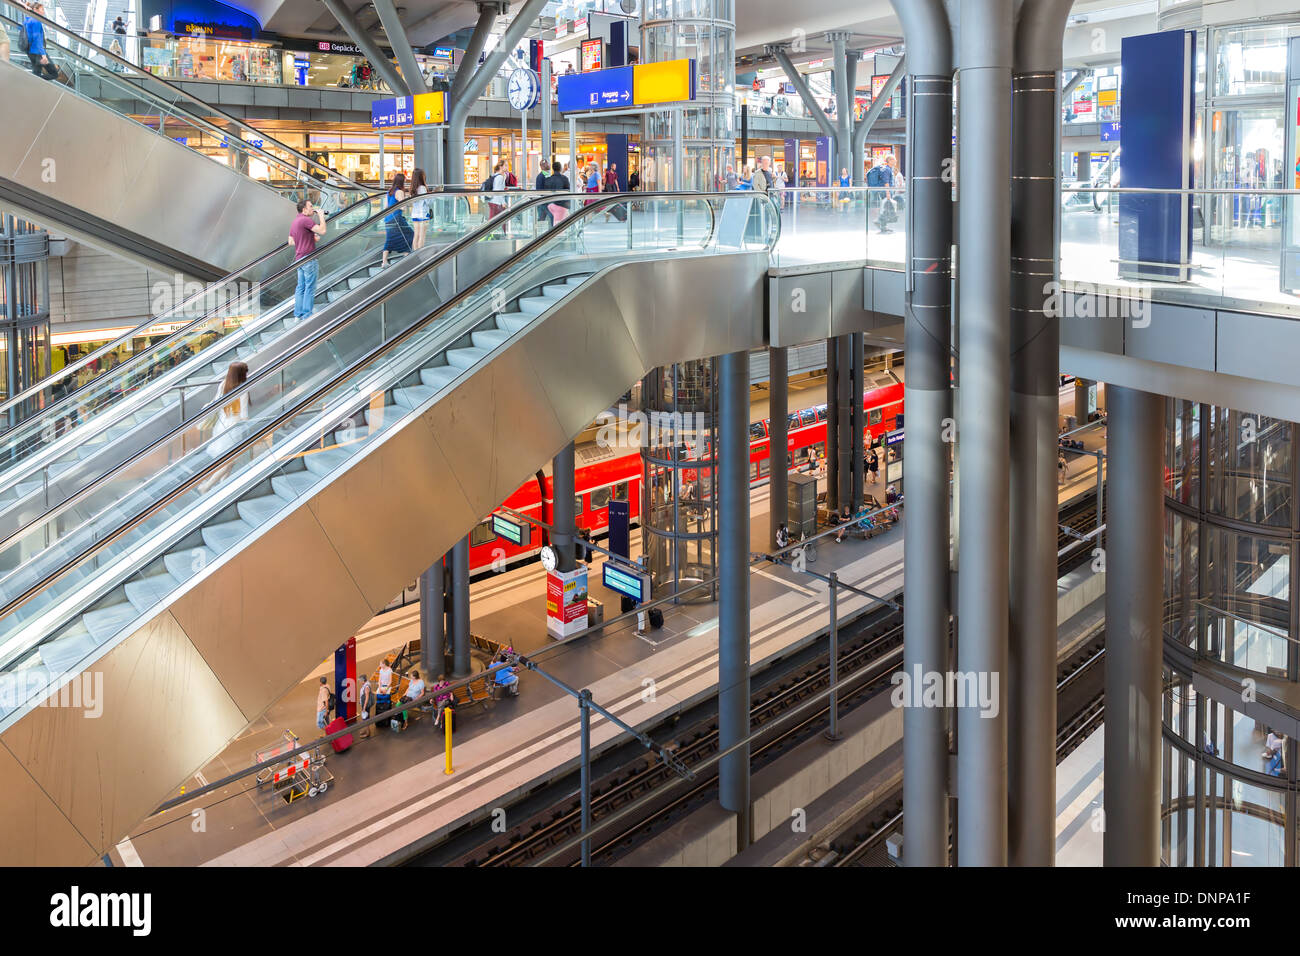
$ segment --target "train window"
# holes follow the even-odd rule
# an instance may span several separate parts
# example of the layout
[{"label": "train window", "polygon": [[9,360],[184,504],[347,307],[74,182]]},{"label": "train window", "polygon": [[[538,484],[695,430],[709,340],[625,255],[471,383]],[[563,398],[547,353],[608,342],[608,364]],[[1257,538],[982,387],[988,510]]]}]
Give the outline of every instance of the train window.
[{"label": "train window", "polygon": [[806,409],[799,413],[803,425],[810,425],[815,423],[818,419],[817,411],[813,409]]},{"label": "train window", "polygon": [[750,426],[751,440],[762,440],[766,435],[766,433],[763,422],[753,422]]},{"label": "train window", "polygon": [[788,429],[792,430],[801,427],[801,423],[798,414],[790,414],[788,420]]},{"label": "train window", "polygon": [[611,497],[611,489],[607,487],[592,490],[591,495],[591,502],[592,510],[599,510],[607,507]]},{"label": "train window", "polygon": [[471,546],[478,547],[492,542],[497,538],[492,530],[490,520],[479,524],[471,531],[470,540]]},{"label": "train window", "polygon": [[878,408],[868,410],[868,424],[873,425],[877,425],[881,423],[883,416],[883,409]]},{"label": "train window", "polygon": [[827,418],[827,405],[820,405],[815,408],[816,418],[817,422],[825,422]]},{"label": "train window", "polygon": [[757,466],[758,470],[758,477],[765,477],[770,473],[769,460],[765,458],[759,461]]},{"label": "train window", "polygon": [[759,467],[757,463],[751,463],[750,474],[750,480],[752,481],[758,478],[759,474]]},{"label": "train window", "polygon": [[620,501],[627,501],[629,492],[629,482],[623,481],[614,486],[613,499]]},{"label": "train window", "polygon": [[584,513],[583,500],[583,496],[580,495],[575,496],[574,513],[576,515],[580,515]]}]

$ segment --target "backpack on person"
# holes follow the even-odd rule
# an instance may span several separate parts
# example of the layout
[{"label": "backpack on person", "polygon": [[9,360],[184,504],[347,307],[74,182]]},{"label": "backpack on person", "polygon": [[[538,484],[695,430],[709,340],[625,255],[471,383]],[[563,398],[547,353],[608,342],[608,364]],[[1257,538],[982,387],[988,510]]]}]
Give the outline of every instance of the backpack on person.
[{"label": "backpack on person", "polygon": [[487,178],[481,186],[481,192],[493,192],[493,184],[496,176],[494,175]]},{"label": "backpack on person", "polygon": [[327,713],[335,713],[336,701],[336,696],[335,692],[331,690],[328,694]]},{"label": "backpack on person", "polygon": [[30,51],[30,39],[28,31],[28,26],[25,21],[18,35],[18,47],[21,52],[28,55]]},{"label": "backpack on person", "polygon": [[868,187],[872,187],[879,188],[884,186],[883,178],[883,174],[880,166],[874,166],[868,173],[866,182]]}]

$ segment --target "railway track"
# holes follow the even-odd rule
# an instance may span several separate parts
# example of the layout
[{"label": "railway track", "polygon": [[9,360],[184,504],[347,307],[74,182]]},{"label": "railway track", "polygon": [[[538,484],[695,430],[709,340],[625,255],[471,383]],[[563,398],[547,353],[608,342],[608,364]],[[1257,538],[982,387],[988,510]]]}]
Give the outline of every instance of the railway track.
[{"label": "railway track", "polygon": [[[599,764],[593,768],[592,815],[593,824],[637,801],[643,801],[635,822],[608,839],[596,838],[592,845],[592,863],[607,864],[699,806],[716,798],[716,765],[703,769],[694,780],[685,780],[638,747],[631,753],[616,754],[603,762],[615,765],[602,774]],[[501,834],[484,841],[482,823],[464,835],[469,848],[435,848],[410,861],[407,865],[513,866],[528,865],[581,833],[581,807],[575,773],[545,788],[539,795],[541,807]],[[829,655],[815,644],[768,669],[751,698],[750,726],[760,734],[751,746],[751,767],[757,769],[802,741],[826,729],[827,706],[815,706],[795,720],[779,725],[780,718],[829,687]],[[843,713],[889,687],[888,679],[901,663],[902,633],[900,612],[883,608],[841,624],[838,672],[840,709]],[[690,767],[698,767],[719,751],[715,700],[707,701],[650,735],[670,746],[675,757]],[[573,847],[554,863],[572,865],[578,863],[578,850]]]},{"label": "railway track", "polygon": [[1097,524],[1097,504],[1095,496],[1089,496],[1061,510],[1058,520],[1058,576],[1063,576],[1092,560],[1093,550],[1102,544],[1094,537],[1084,537],[1095,531]]}]

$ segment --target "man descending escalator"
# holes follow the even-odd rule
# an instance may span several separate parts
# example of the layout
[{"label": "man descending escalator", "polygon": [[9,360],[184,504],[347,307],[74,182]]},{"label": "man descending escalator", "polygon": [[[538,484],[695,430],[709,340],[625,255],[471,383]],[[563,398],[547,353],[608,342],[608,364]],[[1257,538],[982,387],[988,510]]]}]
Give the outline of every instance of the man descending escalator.
[{"label": "man descending escalator", "polygon": [[[26,52],[35,75],[49,80],[56,80],[59,75],[58,69],[50,60],[47,54],[43,24],[32,16],[24,17],[24,35],[26,42]],[[38,2],[32,5],[32,12],[38,16],[44,16],[45,12],[44,5]]]}]

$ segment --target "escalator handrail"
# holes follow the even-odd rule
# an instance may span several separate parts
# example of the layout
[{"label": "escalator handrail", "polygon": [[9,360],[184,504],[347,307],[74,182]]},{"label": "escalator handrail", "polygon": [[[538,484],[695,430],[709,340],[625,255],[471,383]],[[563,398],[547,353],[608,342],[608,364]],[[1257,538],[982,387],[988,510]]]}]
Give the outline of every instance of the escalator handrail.
[{"label": "escalator handrail", "polygon": [[[677,201],[704,200],[710,209],[711,223],[706,245],[717,235],[717,217],[712,203],[746,199],[752,202],[766,201],[770,205],[773,221],[777,223],[775,234],[766,239],[769,253],[779,236],[780,213],[770,195],[757,192],[741,197],[726,193],[638,192],[617,194],[559,193],[514,207],[512,213],[521,213],[557,196],[572,199],[580,197],[588,203],[545,234],[532,241],[424,317],[390,339],[380,343],[288,410],[214,459],[197,472],[104,535],[0,608],[1,621],[48,588],[53,583],[228,464],[233,464],[234,459],[312,407],[342,382],[386,352],[398,347],[474,294],[487,287],[522,259],[532,254],[536,246],[590,218],[608,206],[651,199],[664,199]],[[366,312],[424,278],[430,266],[426,266],[383,293],[372,295],[353,315]],[[251,381],[222,397],[221,405],[230,402],[244,391]],[[140,452],[117,468],[128,466],[145,452]],[[115,469],[84,490],[94,487],[114,473]],[[499,218],[490,221],[499,225]]]},{"label": "escalator handrail", "polygon": [[[0,420],[14,407],[34,397],[134,338],[145,335],[148,328],[168,321],[167,316],[181,313],[203,298],[213,295],[285,249],[287,243],[276,247],[248,265],[203,289],[159,316],[155,316],[45,378],[38,381],[17,395],[0,403]],[[264,284],[276,281],[304,263],[314,260],[325,252],[339,248],[335,245],[392,213],[395,208],[404,208],[421,198],[428,199],[430,195],[462,196],[470,194],[438,188],[419,197],[413,196],[394,207],[386,207],[327,243],[323,243],[310,255],[295,261],[260,281]],[[156,350],[170,343],[174,336],[185,335],[225,306],[218,305],[198,316],[131,357],[117,369],[142,361]],[[78,390],[73,389],[56,402],[8,428],[0,427],[0,443],[8,432],[21,427],[36,416],[52,413],[77,396]],[[361,203],[375,202],[377,196],[357,201],[350,209]],[[349,210],[343,210],[333,218],[345,215]],[[97,378],[86,384],[93,385]]]},{"label": "escalator handrail", "polygon": [[[98,64],[62,43],[51,40],[48,35],[50,29],[57,34],[71,36],[107,59],[127,67],[131,75],[124,77],[137,86],[147,77],[147,82],[155,82],[206,113],[238,125],[242,131],[256,133],[259,139],[269,139],[293,157],[324,173],[324,178],[316,176],[323,184],[332,188],[355,189],[362,193],[371,192],[373,188],[353,181],[283,143],[268,136],[217,106],[203,101],[179,87],[84,38],[76,31],[25,8],[18,12],[39,22],[46,28],[47,41],[60,50],[95,68],[101,68]],[[186,117],[224,137],[229,133],[203,119],[201,113]],[[249,149],[259,152],[279,165],[285,165],[285,160],[264,151],[241,139]],[[0,20],[15,23],[21,31],[26,25],[0,12]],[[0,6],[15,6],[4,1]]]},{"label": "escalator handrail", "polygon": [[[455,256],[465,247],[501,228],[501,216],[489,220],[478,229],[438,252],[415,275],[404,277],[392,289],[370,291],[357,306],[317,329],[271,362],[261,367],[237,388],[226,394],[217,396],[168,432],[96,478],[90,483],[0,540],[0,553],[34,527],[56,519],[103,484],[141,459],[175,439],[216,408],[235,402],[255,386],[272,378],[276,373],[322,341],[336,334],[339,330]],[[584,194],[553,193],[512,207],[506,215],[512,216],[515,212],[535,208],[542,202],[555,202],[557,197],[572,199]],[[395,207],[388,207],[386,213],[390,214]]]}]

